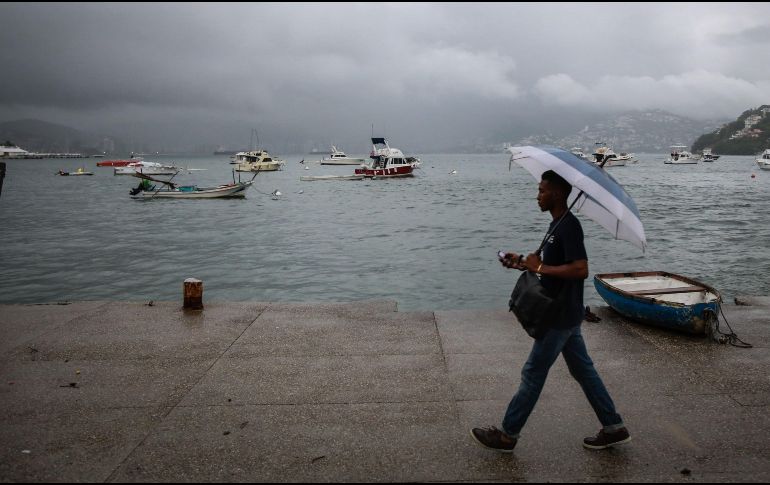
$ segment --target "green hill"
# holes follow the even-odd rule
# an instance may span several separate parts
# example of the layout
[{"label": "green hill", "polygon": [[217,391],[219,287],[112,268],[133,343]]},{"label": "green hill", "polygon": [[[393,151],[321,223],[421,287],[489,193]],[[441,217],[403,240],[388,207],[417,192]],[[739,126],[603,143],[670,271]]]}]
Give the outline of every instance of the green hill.
[{"label": "green hill", "polygon": [[[701,136],[693,143],[692,152],[698,152],[706,148],[711,148],[715,154],[738,155],[754,155],[770,147],[770,105],[764,105],[758,108],[748,110],[741,114],[736,121],[724,125],[716,131]],[[747,129],[745,122],[749,117],[754,115],[762,117],[757,123]]]}]

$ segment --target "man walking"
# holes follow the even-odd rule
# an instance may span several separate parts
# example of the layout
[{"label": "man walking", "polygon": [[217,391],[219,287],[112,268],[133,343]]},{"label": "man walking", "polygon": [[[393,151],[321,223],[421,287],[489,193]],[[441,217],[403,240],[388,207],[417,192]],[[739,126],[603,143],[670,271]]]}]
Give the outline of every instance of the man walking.
[{"label": "man walking", "polygon": [[542,260],[534,253],[522,259],[517,253],[507,253],[501,262],[505,267],[536,272],[541,276],[542,285],[553,295],[558,294],[563,306],[559,319],[552,323],[543,337],[535,341],[529,357],[522,370],[520,387],[510,402],[500,429],[493,427],[472,429],[471,434],[478,443],[487,448],[506,453],[512,453],[521,431],[537,402],[551,367],[559,355],[563,355],[570,373],[579,384],[603,427],[596,436],[583,439],[583,446],[590,449],[602,449],[629,442],[631,438],[588,354],[581,332],[581,323],[584,317],[583,296],[583,282],[588,276],[588,264],[582,228],[577,218],[568,210],[567,199],[573,187],[554,171],[548,171],[543,174],[538,189],[537,201],[541,211],[549,211],[553,218],[549,230],[550,235],[544,247]]}]

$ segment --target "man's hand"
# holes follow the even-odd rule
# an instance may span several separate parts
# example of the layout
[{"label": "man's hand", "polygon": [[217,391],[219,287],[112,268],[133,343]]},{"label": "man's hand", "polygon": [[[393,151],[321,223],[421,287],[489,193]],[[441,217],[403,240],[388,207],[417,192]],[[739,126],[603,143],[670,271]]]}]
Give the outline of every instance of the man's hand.
[{"label": "man's hand", "polygon": [[526,268],[521,264],[519,262],[520,257],[517,253],[509,252],[500,261],[503,266],[507,268],[512,269],[524,270]]},{"label": "man's hand", "polygon": [[542,261],[540,257],[533,253],[530,254],[524,259],[523,264],[524,269],[533,272],[537,272],[538,268],[542,265]]}]

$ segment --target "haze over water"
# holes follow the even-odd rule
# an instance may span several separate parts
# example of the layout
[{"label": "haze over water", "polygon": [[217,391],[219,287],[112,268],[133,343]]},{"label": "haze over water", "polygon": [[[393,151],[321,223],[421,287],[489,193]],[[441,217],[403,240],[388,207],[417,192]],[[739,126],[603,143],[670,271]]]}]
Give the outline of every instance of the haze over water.
[{"label": "haze over water", "polygon": [[[496,250],[531,251],[536,248],[551,218],[536,207],[537,182],[516,164],[509,173],[507,154],[459,155],[422,155],[423,166],[414,178],[397,180],[300,182],[300,175],[351,174],[354,168],[311,165],[309,171],[297,162],[314,156],[288,156],[284,171],[259,174],[244,200],[131,200],[127,191],[139,182],[134,177],[112,176],[112,168],[95,168],[97,160],[9,160],[0,200],[0,303],[32,303],[85,300],[181,300],[182,280],[192,276],[204,281],[204,301],[348,301],[364,299],[394,299],[402,310],[436,310],[505,307],[518,272],[502,268],[496,260]],[[604,272],[662,270],[690,276],[719,289],[727,301],[738,295],[770,295],[770,261],[766,256],[770,233],[770,173],[757,170],[752,157],[723,156],[718,162],[679,166],[663,165],[664,154],[639,155],[640,163],[608,169],[637,202],[649,243],[646,255],[628,242],[615,240],[594,222],[578,214],[585,232],[591,276],[586,282],[586,304],[603,304],[593,288],[593,275]],[[206,171],[176,176],[184,184],[221,184],[233,179],[227,157],[147,157],[147,161],[170,161]],[[83,165],[97,174],[92,177],[55,177],[56,170],[73,171]],[[270,195],[276,188],[284,194],[276,201]]]}]

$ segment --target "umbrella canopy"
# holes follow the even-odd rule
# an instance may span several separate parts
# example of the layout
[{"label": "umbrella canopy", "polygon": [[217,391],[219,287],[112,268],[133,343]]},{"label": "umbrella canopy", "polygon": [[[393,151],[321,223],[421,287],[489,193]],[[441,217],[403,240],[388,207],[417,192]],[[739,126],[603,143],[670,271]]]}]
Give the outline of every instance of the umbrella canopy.
[{"label": "umbrella canopy", "polygon": [[574,206],[575,210],[593,220],[609,231],[617,239],[622,239],[630,242],[644,251],[647,243],[639,212],[634,201],[617,181],[602,168],[559,148],[523,146],[508,148],[512,155],[511,159],[531,173],[539,181],[543,173],[552,169],[581,192],[573,191],[570,196],[570,202],[577,200]]}]

